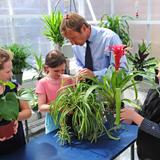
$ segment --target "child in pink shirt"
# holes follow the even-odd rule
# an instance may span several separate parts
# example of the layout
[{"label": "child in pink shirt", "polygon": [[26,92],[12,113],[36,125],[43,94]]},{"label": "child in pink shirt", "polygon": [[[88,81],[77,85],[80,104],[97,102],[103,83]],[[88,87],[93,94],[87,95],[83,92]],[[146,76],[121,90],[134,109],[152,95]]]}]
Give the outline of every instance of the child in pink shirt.
[{"label": "child in pink shirt", "polygon": [[36,88],[36,92],[38,96],[38,101],[39,111],[42,112],[46,112],[45,125],[45,132],[48,133],[49,133],[57,128],[54,123],[52,118],[50,114],[50,109],[49,111],[50,106],[49,105],[51,101],[55,100],[57,95],[57,91],[62,87],[73,83],[73,82],[72,78],[68,75],[64,74],[65,68],[66,60],[63,54],[60,52],[56,50],[51,50],[47,55],[45,61],[45,70],[47,74],[46,77],[45,77],[38,81]]}]

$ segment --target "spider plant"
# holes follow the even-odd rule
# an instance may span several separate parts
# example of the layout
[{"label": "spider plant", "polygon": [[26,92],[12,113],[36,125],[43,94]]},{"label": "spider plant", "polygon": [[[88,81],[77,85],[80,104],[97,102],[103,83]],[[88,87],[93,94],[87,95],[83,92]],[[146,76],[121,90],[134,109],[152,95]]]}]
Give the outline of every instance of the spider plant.
[{"label": "spider plant", "polygon": [[[57,98],[51,105],[50,111],[55,123],[58,125],[60,125],[60,129],[57,133],[63,145],[66,142],[71,143],[72,140],[72,136],[76,136],[78,140],[88,140],[92,142],[96,142],[98,138],[99,137],[106,133],[109,137],[113,139],[117,139],[118,138],[112,136],[107,130],[105,126],[105,122],[103,114],[104,110],[104,106],[102,102],[99,101],[96,97],[97,97],[95,89],[97,88],[97,85],[93,86],[89,86],[91,85],[84,83],[80,82],[82,83],[78,83],[76,87],[68,88],[60,93]],[[67,120],[69,114],[72,118],[72,124],[70,127],[67,123]]]}]

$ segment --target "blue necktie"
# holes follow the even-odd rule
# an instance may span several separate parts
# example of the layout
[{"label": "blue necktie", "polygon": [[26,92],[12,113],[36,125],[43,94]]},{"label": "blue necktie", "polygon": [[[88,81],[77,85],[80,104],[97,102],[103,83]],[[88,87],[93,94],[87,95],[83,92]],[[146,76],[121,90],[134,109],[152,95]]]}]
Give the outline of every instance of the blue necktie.
[{"label": "blue necktie", "polygon": [[90,43],[87,39],[86,43],[86,47],[85,56],[85,68],[87,68],[91,70],[92,72],[93,70],[93,62],[92,58],[91,51],[89,44]]}]

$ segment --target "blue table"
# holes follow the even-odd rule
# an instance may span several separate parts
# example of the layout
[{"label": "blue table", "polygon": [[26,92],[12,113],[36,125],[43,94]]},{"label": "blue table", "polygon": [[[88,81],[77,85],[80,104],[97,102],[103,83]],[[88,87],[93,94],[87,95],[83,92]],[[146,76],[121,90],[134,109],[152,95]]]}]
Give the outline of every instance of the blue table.
[{"label": "blue table", "polygon": [[80,142],[76,141],[73,143],[74,144],[61,146],[57,141],[57,137],[55,136],[55,132],[45,135],[39,137],[34,139],[30,142],[24,147],[20,149],[13,154],[8,155],[4,157],[0,156],[0,159],[7,160],[87,160],[110,160],[115,158],[135,142],[137,135],[137,126],[133,125],[124,125],[124,129],[120,129],[118,132],[120,139],[121,140],[116,141],[108,139],[106,136],[101,137],[96,144],[92,144],[88,142]]}]

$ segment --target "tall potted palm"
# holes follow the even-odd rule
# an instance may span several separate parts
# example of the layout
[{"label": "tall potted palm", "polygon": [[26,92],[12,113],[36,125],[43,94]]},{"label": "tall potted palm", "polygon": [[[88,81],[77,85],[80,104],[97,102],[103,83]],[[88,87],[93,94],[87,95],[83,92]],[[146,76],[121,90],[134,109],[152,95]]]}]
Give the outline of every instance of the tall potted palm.
[{"label": "tall potted palm", "polygon": [[60,32],[60,27],[63,16],[61,12],[59,11],[53,11],[49,14],[51,15],[44,15],[42,16],[42,20],[44,24],[44,29],[43,33],[46,37],[48,39],[52,42],[53,42],[53,43],[56,47],[54,48],[59,49],[60,49],[60,48],[63,44],[64,43],[64,39]]}]

